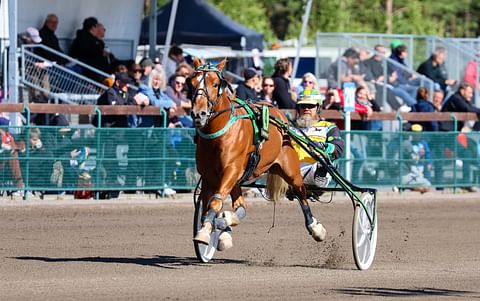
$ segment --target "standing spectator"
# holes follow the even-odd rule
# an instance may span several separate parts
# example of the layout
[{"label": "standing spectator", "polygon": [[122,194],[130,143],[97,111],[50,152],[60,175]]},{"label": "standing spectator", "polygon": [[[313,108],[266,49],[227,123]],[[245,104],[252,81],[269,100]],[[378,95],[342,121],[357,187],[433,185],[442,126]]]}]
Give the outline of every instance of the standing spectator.
[{"label": "standing spectator", "polygon": [[440,87],[445,92],[448,86],[452,86],[456,84],[456,81],[452,79],[448,79],[447,71],[445,65],[445,61],[447,57],[447,50],[443,47],[437,47],[434,52],[429,58],[418,67],[417,72],[424,75],[429,78]]},{"label": "standing spectator", "polygon": [[105,43],[105,39],[106,29],[103,23],[98,23],[96,29],[96,36],[97,38],[100,42],[102,46],[104,59],[106,63],[105,70],[102,70],[108,73],[111,73],[112,69],[112,65],[113,66],[117,64],[116,59],[114,55],[111,51],[109,47]]},{"label": "standing spectator", "polygon": [[149,58],[144,58],[140,61],[140,65],[143,71],[142,75],[140,79],[142,84],[146,84],[145,85],[148,83],[148,79],[151,72],[155,66],[155,65],[151,59]]},{"label": "standing spectator", "polygon": [[[95,68],[105,72],[109,71],[109,69],[105,55],[104,48],[105,46],[103,42],[97,38],[97,32],[98,20],[94,17],[89,17],[84,20],[82,29],[77,30],[75,38],[70,49],[70,56],[76,58],[82,62]],[[95,72],[87,69],[83,69],[82,74],[98,82],[102,82],[103,78],[99,77]]]},{"label": "standing spectator", "polygon": [[[39,34],[42,40],[42,44],[58,52],[63,53],[62,49],[60,48],[59,41],[55,33],[57,29],[59,23],[58,18],[55,14],[48,14],[43,26],[40,30]],[[36,53],[46,59],[61,65],[65,65],[68,61],[64,58],[49,51],[44,50],[39,48]]]},{"label": "standing spectator", "polygon": [[478,82],[477,75],[477,64],[479,64],[480,56],[480,52],[478,52],[475,59],[471,60],[468,62],[464,72],[464,82],[468,83],[469,84],[473,87],[475,87],[480,88],[480,83]]},{"label": "standing spectator", "polygon": [[[429,101],[428,89],[424,87],[420,87],[417,91],[417,96],[416,98],[417,102],[412,108],[412,112],[435,112],[435,107],[433,103]],[[421,125],[423,130],[428,132],[435,131],[439,131],[440,127],[438,121],[432,120],[433,121],[418,122],[419,125]]]},{"label": "standing spectator", "polygon": [[308,72],[303,75],[301,84],[297,87],[296,88],[296,94],[299,95],[305,90],[316,90],[318,89],[317,84],[317,80],[314,74],[310,72]]},{"label": "standing spectator", "polygon": [[325,76],[327,79],[329,87],[336,88],[342,85],[347,82],[354,82],[357,86],[365,86],[365,82],[364,79],[365,75],[361,73],[359,66],[360,58],[359,52],[353,48],[348,48],[338,60],[331,64],[326,72]]},{"label": "standing spectator", "polygon": [[289,80],[292,74],[293,68],[290,58],[281,58],[275,63],[274,68],[274,74],[272,75],[275,85],[273,93],[273,97],[277,102],[280,109],[296,109],[296,96],[291,89]]},{"label": "standing spectator", "polygon": [[168,57],[166,63],[165,70],[166,74],[166,78],[169,79],[175,74],[177,66],[181,63],[185,61],[182,48],[179,47],[175,45],[171,46],[168,53]]},{"label": "standing spectator", "polygon": [[256,69],[250,67],[244,70],[244,81],[239,83],[236,92],[236,97],[242,100],[246,101],[250,100],[251,101],[257,101],[257,96],[256,87],[260,81],[260,77]]},{"label": "standing spectator", "polygon": [[273,79],[270,77],[264,77],[263,80],[262,86],[262,90],[260,93],[259,100],[262,101],[268,102],[275,106],[278,106],[277,101],[273,98],[273,93],[275,86]]}]

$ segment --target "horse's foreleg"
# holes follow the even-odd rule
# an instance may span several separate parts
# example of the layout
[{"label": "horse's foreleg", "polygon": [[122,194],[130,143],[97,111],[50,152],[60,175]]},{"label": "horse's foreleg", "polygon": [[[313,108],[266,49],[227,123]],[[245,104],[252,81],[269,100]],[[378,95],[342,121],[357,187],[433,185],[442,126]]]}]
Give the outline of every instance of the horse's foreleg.
[{"label": "horse's foreleg", "polygon": [[215,220],[218,214],[222,209],[223,205],[223,201],[228,195],[234,186],[235,186],[238,176],[237,168],[236,170],[233,165],[231,168],[226,168],[220,180],[220,184],[218,188],[212,191],[207,203],[205,207],[208,208],[204,214],[203,219],[202,227],[195,237],[194,240],[202,243],[209,244],[210,240],[210,233],[212,232],[215,222]]}]

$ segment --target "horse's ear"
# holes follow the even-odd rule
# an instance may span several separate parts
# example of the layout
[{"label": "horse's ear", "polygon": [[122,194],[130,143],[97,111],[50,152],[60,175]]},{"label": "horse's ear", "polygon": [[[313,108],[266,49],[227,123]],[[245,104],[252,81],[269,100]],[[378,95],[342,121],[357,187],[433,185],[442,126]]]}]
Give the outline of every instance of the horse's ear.
[{"label": "horse's ear", "polygon": [[217,69],[220,71],[222,71],[225,66],[226,62],[227,64],[227,60],[225,57],[220,63],[216,65]]},{"label": "horse's ear", "polygon": [[204,64],[204,61],[203,61],[197,57],[195,56],[193,60],[194,65],[195,69],[196,69],[203,64]]}]

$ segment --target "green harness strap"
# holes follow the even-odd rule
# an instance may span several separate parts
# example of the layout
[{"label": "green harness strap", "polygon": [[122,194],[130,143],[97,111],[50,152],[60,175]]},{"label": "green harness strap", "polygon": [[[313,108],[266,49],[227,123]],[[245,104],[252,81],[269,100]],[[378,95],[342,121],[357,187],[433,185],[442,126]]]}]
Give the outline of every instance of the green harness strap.
[{"label": "green harness strap", "polygon": [[[254,132],[254,143],[255,145],[265,140],[264,136],[260,134],[260,130],[257,124],[256,119],[256,115],[254,111],[246,102],[238,98],[234,100],[234,101],[247,111],[247,114],[235,116],[234,113],[234,105],[232,102],[231,112],[229,120],[225,126],[221,129],[213,133],[207,134],[202,132],[201,130],[197,129],[199,136],[205,139],[214,139],[219,137],[226,133],[229,128],[238,120],[248,118],[251,120],[253,126]],[[268,132],[269,116],[268,107],[263,105],[262,110],[262,130],[266,129],[267,134]]]}]

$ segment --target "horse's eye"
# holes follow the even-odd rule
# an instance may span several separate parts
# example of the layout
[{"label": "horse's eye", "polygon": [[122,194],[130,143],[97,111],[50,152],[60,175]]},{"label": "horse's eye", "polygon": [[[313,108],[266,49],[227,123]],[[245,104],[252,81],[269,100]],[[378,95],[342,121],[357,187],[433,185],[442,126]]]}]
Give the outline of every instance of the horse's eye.
[{"label": "horse's eye", "polygon": [[219,86],[219,84],[215,83],[213,85],[214,88],[218,88]]}]

